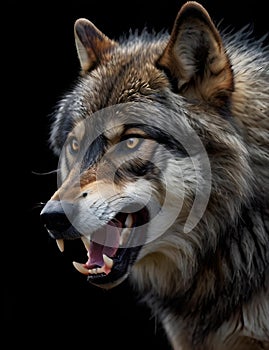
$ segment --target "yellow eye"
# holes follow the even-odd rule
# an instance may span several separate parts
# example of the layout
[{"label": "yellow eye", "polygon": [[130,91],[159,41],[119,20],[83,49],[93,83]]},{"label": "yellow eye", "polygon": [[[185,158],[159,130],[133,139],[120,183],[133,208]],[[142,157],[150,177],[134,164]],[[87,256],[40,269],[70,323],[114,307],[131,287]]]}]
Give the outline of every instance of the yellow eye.
[{"label": "yellow eye", "polygon": [[134,149],[139,144],[140,140],[140,138],[139,138],[134,137],[130,138],[126,140],[126,144],[127,148],[132,149]]},{"label": "yellow eye", "polygon": [[78,140],[74,137],[72,137],[69,143],[69,146],[71,153],[77,153],[79,149],[79,144]]}]

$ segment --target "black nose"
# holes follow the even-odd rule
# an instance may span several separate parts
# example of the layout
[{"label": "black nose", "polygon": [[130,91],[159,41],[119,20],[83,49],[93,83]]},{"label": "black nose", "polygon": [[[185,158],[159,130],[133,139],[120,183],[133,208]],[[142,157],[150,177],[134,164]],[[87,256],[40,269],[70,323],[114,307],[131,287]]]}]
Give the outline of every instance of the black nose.
[{"label": "black nose", "polygon": [[51,200],[46,203],[40,214],[41,221],[48,230],[55,235],[58,233],[62,233],[68,230],[71,226],[70,219],[72,218],[73,208],[73,204],[66,201],[61,201]]}]

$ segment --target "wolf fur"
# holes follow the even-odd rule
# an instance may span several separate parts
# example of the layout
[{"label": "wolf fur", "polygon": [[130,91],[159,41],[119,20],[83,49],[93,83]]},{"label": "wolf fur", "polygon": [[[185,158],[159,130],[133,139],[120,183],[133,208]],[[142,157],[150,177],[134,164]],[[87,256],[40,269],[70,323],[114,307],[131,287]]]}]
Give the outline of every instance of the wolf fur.
[{"label": "wolf fur", "polygon": [[[117,40],[110,39],[86,19],[78,19],[75,24],[75,39],[81,70],[73,89],[62,98],[55,112],[50,135],[51,148],[59,158],[60,186],[42,210],[41,217],[50,234],[64,250],[63,240],[81,238],[89,251],[93,237],[98,240],[98,232],[103,237],[99,243],[105,256],[95,263],[75,264],[76,269],[87,275],[88,281],[104,288],[113,288],[127,276],[163,326],[173,349],[242,350],[269,349],[269,117],[269,74],[268,47],[263,44],[264,38],[256,41],[247,27],[237,32],[220,31],[212,21],[208,13],[200,4],[190,1],[183,5],[176,18],[171,33],[134,32]],[[111,253],[104,246],[104,234],[100,228],[108,224],[124,208],[147,196],[160,207],[167,197],[167,213],[181,199],[182,206],[173,221],[159,234],[156,225],[150,223],[151,212],[138,211],[131,218],[146,225],[145,230],[132,229],[131,236],[143,235],[143,241],[123,248],[118,247]],[[202,194],[210,190],[203,213],[189,230],[184,226],[193,206],[198,187]],[[195,172],[193,162],[199,155],[191,136],[193,131],[204,147],[211,172]],[[78,149],[89,135],[97,140],[83,150],[85,157],[78,156]],[[111,108],[110,117],[90,117],[107,108]],[[91,134],[98,129],[107,131],[99,139]],[[113,148],[119,143],[125,143],[116,152]],[[123,229],[115,223],[111,231]],[[185,153],[188,142],[192,151]],[[90,124],[78,126],[88,119]],[[136,158],[133,162],[128,163],[129,157]]]}]

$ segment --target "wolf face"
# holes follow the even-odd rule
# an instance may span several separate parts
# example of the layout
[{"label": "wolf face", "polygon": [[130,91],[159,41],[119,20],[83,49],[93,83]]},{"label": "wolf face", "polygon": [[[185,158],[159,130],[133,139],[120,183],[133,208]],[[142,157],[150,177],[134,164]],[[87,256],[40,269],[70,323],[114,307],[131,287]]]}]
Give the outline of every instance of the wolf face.
[{"label": "wolf face", "polygon": [[[192,214],[189,225],[197,222],[205,209],[210,192],[210,164],[202,143],[188,123],[183,114],[177,122],[178,117],[173,110],[169,111],[157,102],[151,104],[126,102],[122,105],[107,107],[76,123],[68,134],[59,159],[58,182],[58,189],[46,206],[41,214],[50,235],[62,246],[64,239],[81,238],[88,252],[88,261],[84,264],[74,263],[75,267],[81,272],[87,275],[89,280],[104,287],[109,287],[122,281],[128,274],[134,262],[142,258],[144,245],[150,246],[174,224],[181,225],[183,232],[187,232],[186,219],[196,197],[196,212]],[[174,132],[171,123],[166,121],[169,114],[176,124],[182,126]],[[205,182],[200,185],[199,191],[203,190],[202,194],[196,194],[198,183]],[[188,183],[184,183],[184,178],[188,178]],[[158,114],[158,122],[154,121]]]},{"label": "wolf face", "polygon": [[[50,135],[51,148],[59,156],[58,188],[41,212],[41,218],[51,237],[56,240],[60,249],[64,250],[64,240],[81,239],[86,249],[84,263],[74,262],[75,269],[87,276],[88,281],[105,289],[115,286],[129,276],[162,322],[174,348],[201,349],[223,349],[237,349],[242,343],[245,349],[252,349],[250,344],[269,341],[268,317],[264,311],[269,309],[265,296],[268,291],[267,281],[269,257],[268,196],[269,187],[267,170],[269,163],[269,117],[268,113],[269,97],[267,52],[260,42],[250,43],[247,32],[242,31],[231,36],[221,35],[202,6],[195,2],[187,2],[178,13],[171,34],[153,34],[146,31],[115,41],[108,38],[86,19],[78,19],[75,24],[75,39],[81,70],[73,89],[60,101],[56,109]],[[257,324],[246,318],[239,328],[242,312],[257,318]],[[245,336],[256,339],[249,343]]]}]

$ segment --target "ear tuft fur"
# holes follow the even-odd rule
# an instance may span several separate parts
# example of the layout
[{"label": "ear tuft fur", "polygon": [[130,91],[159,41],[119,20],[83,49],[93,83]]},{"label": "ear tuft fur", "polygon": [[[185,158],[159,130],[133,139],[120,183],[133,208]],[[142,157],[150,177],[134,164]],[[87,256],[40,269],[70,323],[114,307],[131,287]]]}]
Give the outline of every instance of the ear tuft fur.
[{"label": "ear tuft fur", "polygon": [[199,4],[193,1],[190,1],[183,5],[176,18],[169,41],[163,53],[158,62],[158,66],[169,72],[169,74],[174,82],[176,79],[178,92],[187,97],[204,101],[213,105],[221,108],[229,101],[231,93],[233,89],[233,74],[229,59],[225,52],[221,37],[217,29],[213,23],[207,11]]},{"label": "ear tuft fur", "polygon": [[82,71],[86,72],[94,67],[105,53],[109,51],[117,43],[110,39],[101,32],[93,23],[86,19],[80,18],[75,22],[74,27],[75,42],[80,63]]}]

